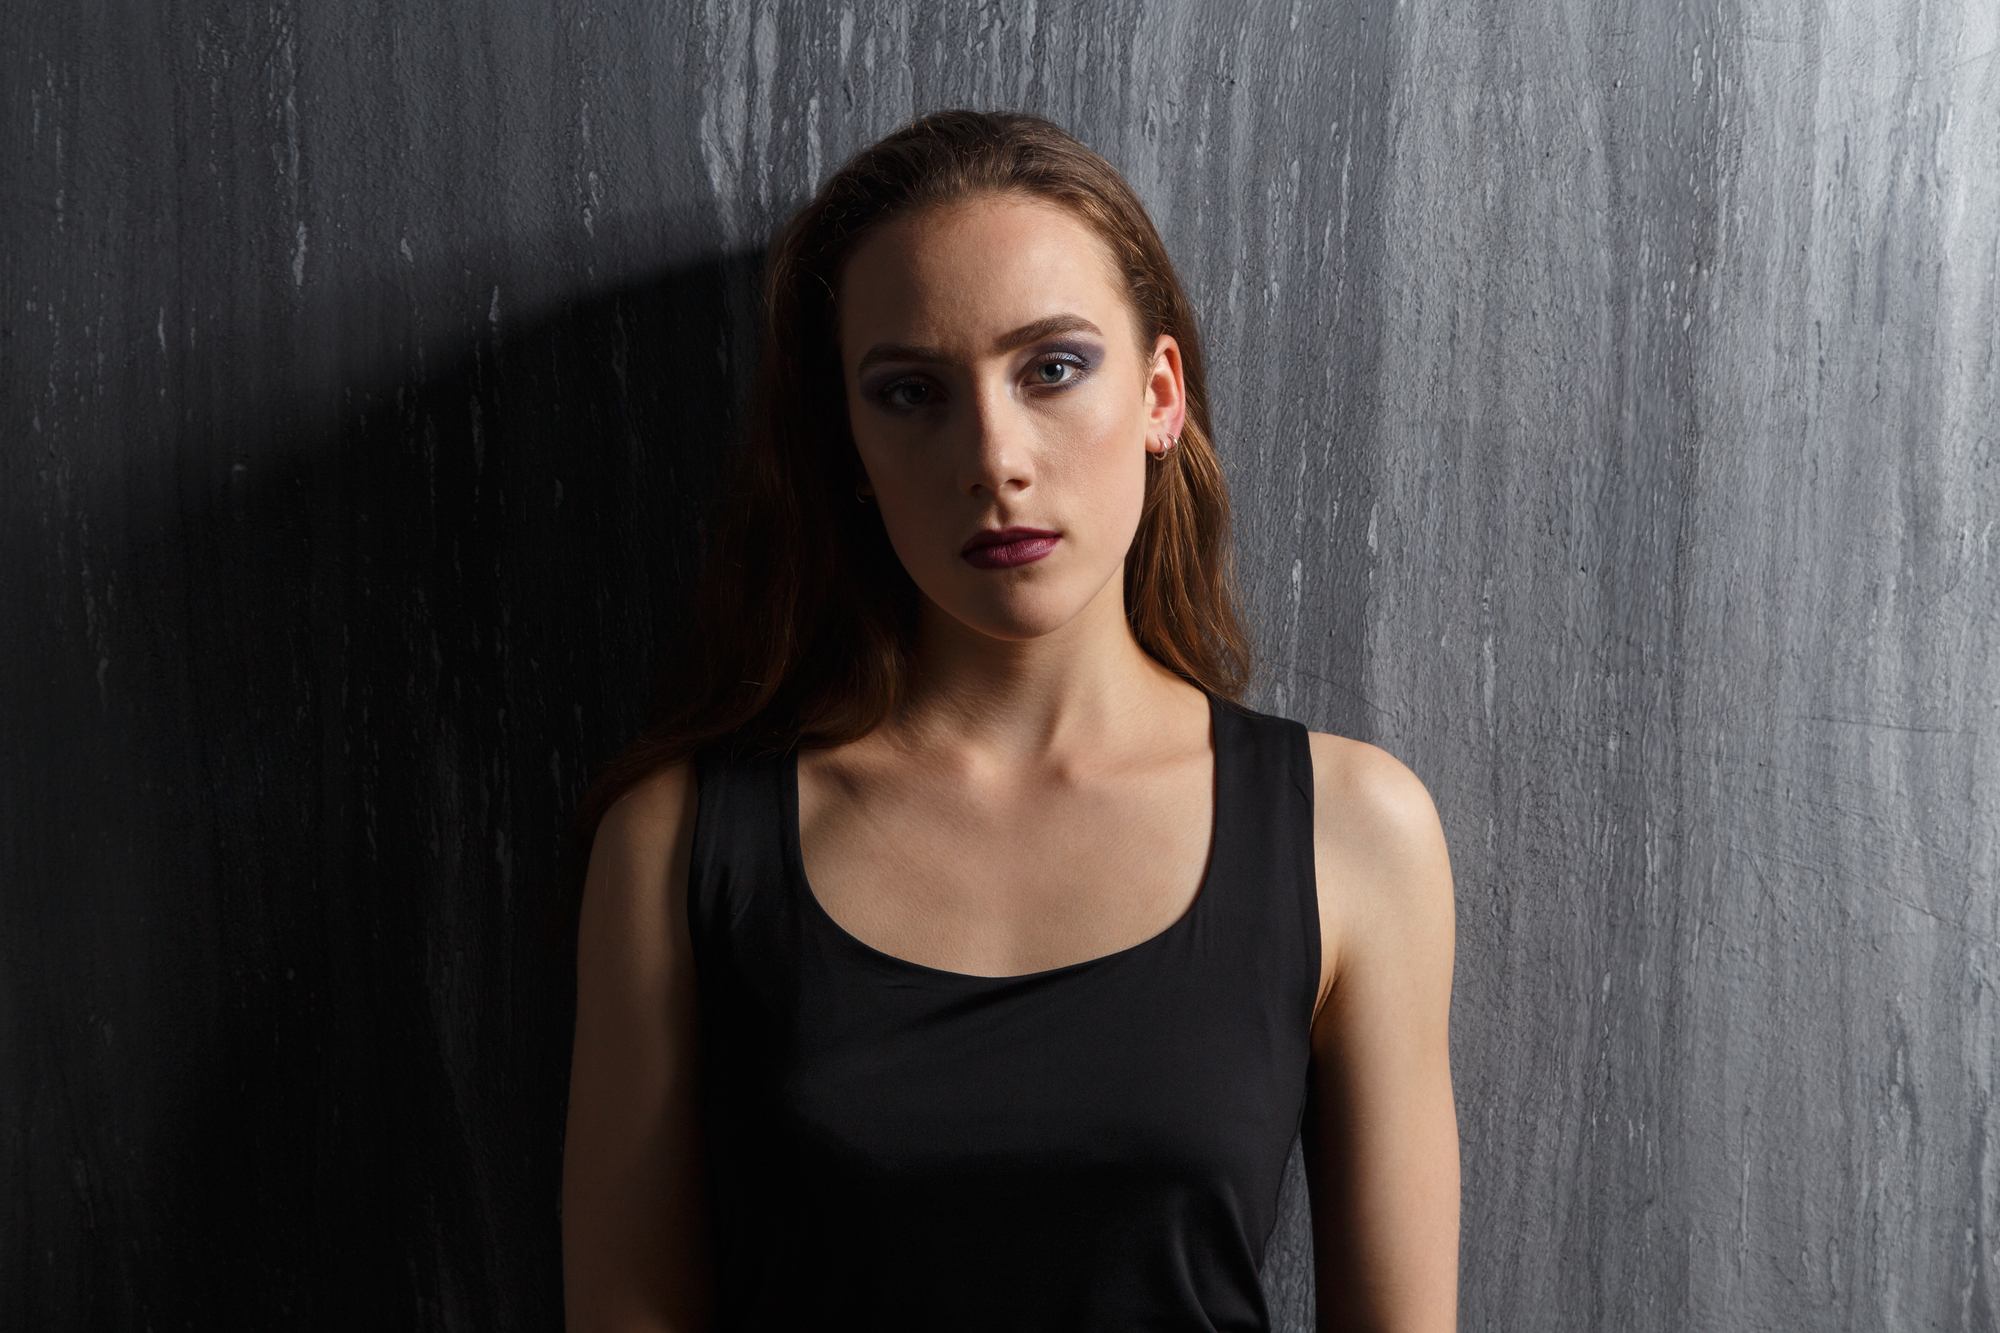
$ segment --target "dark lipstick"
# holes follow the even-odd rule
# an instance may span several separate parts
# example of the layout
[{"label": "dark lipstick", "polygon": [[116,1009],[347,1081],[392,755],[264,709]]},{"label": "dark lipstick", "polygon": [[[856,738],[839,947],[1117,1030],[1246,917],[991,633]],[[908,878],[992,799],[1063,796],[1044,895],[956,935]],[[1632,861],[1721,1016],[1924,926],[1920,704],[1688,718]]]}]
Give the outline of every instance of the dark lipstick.
[{"label": "dark lipstick", "polygon": [[1028,564],[1042,559],[1052,552],[1060,539],[1059,534],[1046,530],[1015,526],[997,530],[982,531],[974,535],[961,550],[961,558],[974,567],[982,569],[1004,569]]}]

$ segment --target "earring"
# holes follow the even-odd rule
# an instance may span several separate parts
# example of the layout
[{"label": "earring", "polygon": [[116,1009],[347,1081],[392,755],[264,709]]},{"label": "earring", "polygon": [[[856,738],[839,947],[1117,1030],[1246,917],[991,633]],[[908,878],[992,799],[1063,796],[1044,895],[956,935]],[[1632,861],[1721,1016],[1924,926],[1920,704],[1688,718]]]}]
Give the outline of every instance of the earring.
[{"label": "earring", "polygon": [[1163,459],[1175,448],[1178,442],[1178,436],[1163,436],[1156,457]]},{"label": "earring", "polygon": [[864,483],[857,483],[854,489],[854,496],[857,504],[867,505],[872,497],[864,489]]}]

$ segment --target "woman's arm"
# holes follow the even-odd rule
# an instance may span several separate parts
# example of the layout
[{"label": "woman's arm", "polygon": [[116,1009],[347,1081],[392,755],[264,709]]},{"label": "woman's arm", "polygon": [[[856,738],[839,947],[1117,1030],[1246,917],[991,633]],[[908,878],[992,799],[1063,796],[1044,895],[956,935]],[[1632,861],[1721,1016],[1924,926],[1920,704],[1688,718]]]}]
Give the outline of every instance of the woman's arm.
[{"label": "woman's arm", "polygon": [[1314,734],[1316,864],[1322,932],[1321,999],[1313,1030],[1313,1073],[1304,1133],[1313,1216],[1319,1329],[1443,1333],[1456,1327],[1460,1157],[1449,1065],[1448,1026],[1454,941],[1454,907],[1448,858],[1435,810],[1422,784],[1396,760],[1372,745]]},{"label": "woman's arm", "polygon": [[610,807],[595,836],[584,889],[579,934],[577,1016],[564,1161],[562,1231],[566,1315],[569,1333],[687,1333],[707,1327],[709,1279],[694,1080],[698,1061],[694,974],[686,906],[688,868],[695,812],[694,781],[683,764],[643,783]]}]

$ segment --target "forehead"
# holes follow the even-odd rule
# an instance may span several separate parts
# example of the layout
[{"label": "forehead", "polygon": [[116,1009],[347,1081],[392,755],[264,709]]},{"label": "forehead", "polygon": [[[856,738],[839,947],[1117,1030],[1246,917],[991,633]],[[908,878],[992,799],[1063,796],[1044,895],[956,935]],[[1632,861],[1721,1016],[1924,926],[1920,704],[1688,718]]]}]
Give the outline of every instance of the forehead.
[{"label": "forehead", "polygon": [[843,359],[851,364],[873,343],[883,340],[952,349],[982,345],[992,336],[1058,313],[1078,313],[1109,330],[1117,320],[1131,321],[1130,305],[1111,249],[1089,225],[1061,206],[1035,199],[997,196],[925,210],[887,221],[853,251],[840,282],[839,307]]}]

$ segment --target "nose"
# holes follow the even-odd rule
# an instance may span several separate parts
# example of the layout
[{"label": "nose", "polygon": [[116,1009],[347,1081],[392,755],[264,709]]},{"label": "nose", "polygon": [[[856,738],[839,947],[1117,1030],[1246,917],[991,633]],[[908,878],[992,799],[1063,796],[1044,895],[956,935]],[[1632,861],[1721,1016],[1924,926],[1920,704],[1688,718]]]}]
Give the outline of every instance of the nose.
[{"label": "nose", "polygon": [[1009,497],[1033,485],[1030,433],[1017,405],[1003,389],[987,388],[975,396],[960,487],[968,494],[976,497],[985,494],[996,499]]}]

